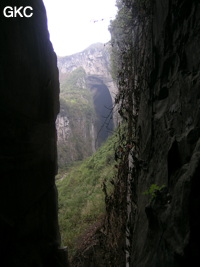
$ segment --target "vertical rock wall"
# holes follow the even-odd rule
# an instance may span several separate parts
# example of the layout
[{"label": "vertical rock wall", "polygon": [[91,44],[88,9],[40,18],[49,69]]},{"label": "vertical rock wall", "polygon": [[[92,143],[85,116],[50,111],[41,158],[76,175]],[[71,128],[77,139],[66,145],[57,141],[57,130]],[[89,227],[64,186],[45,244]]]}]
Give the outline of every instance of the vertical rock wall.
[{"label": "vertical rock wall", "polygon": [[[198,259],[200,231],[199,229],[200,223],[199,211],[200,205],[199,189],[200,183],[199,177],[200,163],[200,47],[200,8],[199,1],[157,0],[153,5],[152,40],[150,49],[152,57],[149,86],[141,95],[137,124],[138,156],[138,164],[137,175],[134,179],[133,187],[136,193],[134,197],[137,205],[136,215],[134,217],[131,258],[130,266],[145,267],[158,267],[190,266]],[[152,185],[167,186],[155,192],[155,197],[151,200],[152,195],[145,196],[143,192],[149,189]]]},{"label": "vertical rock wall", "polygon": [[[0,250],[1,266],[5,267],[58,266],[66,266],[66,254],[59,248],[60,244],[57,216],[57,198],[55,184],[55,176],[57,169],[56,135],[55,122],[59,109],[59,91],[58,72],[56,64],[56,58],[48,34],[45,9],[41,0],[17,1],[2,0],[0,4],[1,19],[0,26],[1,37],[0,42],[0,120],[1,124],[0,137]],[[3,17],[3,7],[8,6],[28,6],[33,7],[33,16],[29,18],[24,17],[8,18]]]}]

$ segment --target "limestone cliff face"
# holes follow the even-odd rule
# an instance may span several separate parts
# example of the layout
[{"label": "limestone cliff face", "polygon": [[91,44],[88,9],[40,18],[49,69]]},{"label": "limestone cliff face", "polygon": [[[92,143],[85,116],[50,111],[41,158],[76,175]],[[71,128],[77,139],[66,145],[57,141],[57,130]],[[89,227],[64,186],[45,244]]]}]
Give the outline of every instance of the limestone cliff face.
[{"label": "limestone cliff face", "polygon": [[113,101],[114,102],[115,95],[117,92],[117,88],[111,76],[110,69],[110,45],[108,44],[97,43],[92,45],[83,51],[79,53],[70,56],[64,57],[58,57],[58,66],[60,73],[60,78],[62,82],[62,77],[66,74],[71,72],[79,67],[83,67],[88,77],[93,76],[94,76],[100,79],[107,87],[109,91]]},{"label": "limestone cliff face", "polygon": [[0,4],[1,15],[0,28],[1,32],[0,49],[0,111],[1,121],[0,144],[0,255],[2,267],[27,266],[67,266],[66,256],[59,247],[60,243],[57,216],[57,200],[55,184],[55,177],[57,170],[56,135],[55,121],[59,110],[59,91],[58,72],[56,64],[56,56],[50,43],[47,29],[46,14],[42,0],[31,0],[27,2],[33,9],[33,16],[29,18],[5,18],[2,11],[7,6],[24,6],[26,1],[20,0],[14,3],[8,0],[2,0]]},{"label": "limestone cliff face", "polygon": [[82,52],[73,55],[58,59],[58,66],[60,74],[60,84],[61,89],[60,93],[61,101],[61,110],[57,120],[58,144],[58,153],[59,165],[63,166],[67,163],[77,160],[81,160],[95,152],[95,151],[106,139],[113,129],[113,120],[112,115],[113,99],[116,88],[110,73],[110,61],[109,46],[98,43],[93,45]]},{"label": "limestone cliff face", "polygon": [[[58,160],[59,167],[63,167],[70,163],[78,160],[82,160],[87,157],[94,153],[97,147],[95,143],[97,137],[96,122],[96,115],[93,102],[92,95],[87,87],[86,82],[86,76],[84,71],[82,68],[76,70],[69,75],[65,85],[61,83],[60,104],[60,112],[57,118],[56,124],[57,128],[57,132]],[[71,88],[70,90],[68,86]]]}]

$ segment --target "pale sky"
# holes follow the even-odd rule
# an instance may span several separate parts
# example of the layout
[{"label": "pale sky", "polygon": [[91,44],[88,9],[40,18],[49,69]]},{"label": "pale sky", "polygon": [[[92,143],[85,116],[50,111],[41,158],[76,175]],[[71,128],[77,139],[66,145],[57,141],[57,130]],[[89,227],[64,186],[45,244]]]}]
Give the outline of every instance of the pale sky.
[{"label": "pale sky", "polygon": [[48,21],[48,27],[51,41],[53,45],[54,49],[58,56],[64,56],[73,54],[79,52],[83,50],[93,43],[100,42],[105,43],[110,40],[110,34],[108,28],[110,20],[114,19],[118,8],[115,7],[116,0],[43,0],[44,4],[46,8]]}]

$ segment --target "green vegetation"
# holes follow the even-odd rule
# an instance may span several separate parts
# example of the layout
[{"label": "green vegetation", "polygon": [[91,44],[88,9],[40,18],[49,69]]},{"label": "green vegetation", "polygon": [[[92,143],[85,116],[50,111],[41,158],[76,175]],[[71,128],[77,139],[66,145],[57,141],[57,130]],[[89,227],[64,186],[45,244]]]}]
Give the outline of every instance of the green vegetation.
[{"label": "green vegetation", "polygon": [[129,59],[131,65],[132,53],[132,43],[133,41],[131,37],[132,35],[132,23],[133,25],[132,13],[131,9],[125,5],[124,4],[122,0],[118,0],[116,4],[118,8],[118,13],[115,20],[111,21],[110,25],[109,30],[111,33],[112,38],[111,39],[112,50],[111,53],[111,70],[113,79],[118,81],[118,80],[122,78],[121,76],[123,75],[123,71],[125,71],[126,65],[124,62],[125,60]]},{"label": "green vegetation", "polygon": [[112,190],[112,185],[109,181],[114,177],[116,170],[114,166],[114,147],[117,142],[117,135],[114,133],[94,155],[82,162],[75,162],[76,166],[72,167],[67,170],[67,175],[63,178],[58,180],[57,184],[59,196],[59,219],[61,235],[63,245],[68,245],[70,257],[72,256],[76,250],[80,237],[87,232],[88,228],[97,223],[105,212],[105,206],[104,195],[102,189],[103,182],[107,182],[106,184],[108,192]]},{"label": "green vegetation", "polygon": [[[85,70],[81,67],[80,67],[75,70],[72,73],[68,74],[66,78],[62,80],[60,87],[61,102],[61,106],[63,103],[69,113],[72,115],[76,116],[77,113],[84,112],[88,113],[86,115],[90,115],[94,114],[94,110],[93,103],[92,95],[88,88],[87,89],[86,79],[86,75]],[[76,113],[75,115],[74,112]]]},{"label": "green vegetation", "polygon": [[81,67],[75,70],[67,75],[61,82],[60,87],[60,117],[67,117],[68,123],[68,134],[66,140],[59,140],[58,145],[58,160],[59,168],[64,168],[66,164],[70,163],[70,162],[83,160],[83,159],[92,154],[93,150],[92,143],[92,138],[95,139],[91,134],[92,130],[91,130],[94,126],[96,115],[93,102],[93,98],[92,94],[88,88],[86,80],[86,74],[84,69]]},{"label": "green vegetation", "polygon": [[166,187],[165,185],[159,186],[156,184],[152,184],[149,188],[149,189],[142,193],[145,195],[149,195],[151,197],[150,200],[153,200],[156,196],[156,192],[161,190]]}]

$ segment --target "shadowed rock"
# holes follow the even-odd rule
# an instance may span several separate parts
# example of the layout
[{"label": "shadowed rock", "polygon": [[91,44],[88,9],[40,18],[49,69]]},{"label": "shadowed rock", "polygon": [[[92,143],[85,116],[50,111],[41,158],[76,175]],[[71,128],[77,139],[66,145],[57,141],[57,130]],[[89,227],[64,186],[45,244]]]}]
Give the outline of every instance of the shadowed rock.
[{"label": "shadowed rock", "polygon": [[[1,15],[0,30],[1,34],[0,49],[0,114],[1,120],[0,143],[0,246],[1,267],[5,267],[58,266],[67,266],[66,252],[60,248],[60,240],[57,216],[57,195],[55,185],[55,176],[57,169],[56,137],[55,122],[59,109],[59,92],[58,73],[56,63],[56,56],[50,43],[47,29],[46,14],[43,4],[41,0],[30,0],[27,4],[33,8],[33,16],[29,18],[20,17],[12,18],[5,18],[2,11],[5,6],[13,6],[13,1],[6,1],[2,0],[0,5],[1,9]],[[20,0],[14,5],[25,7],[26,1]]]}]

